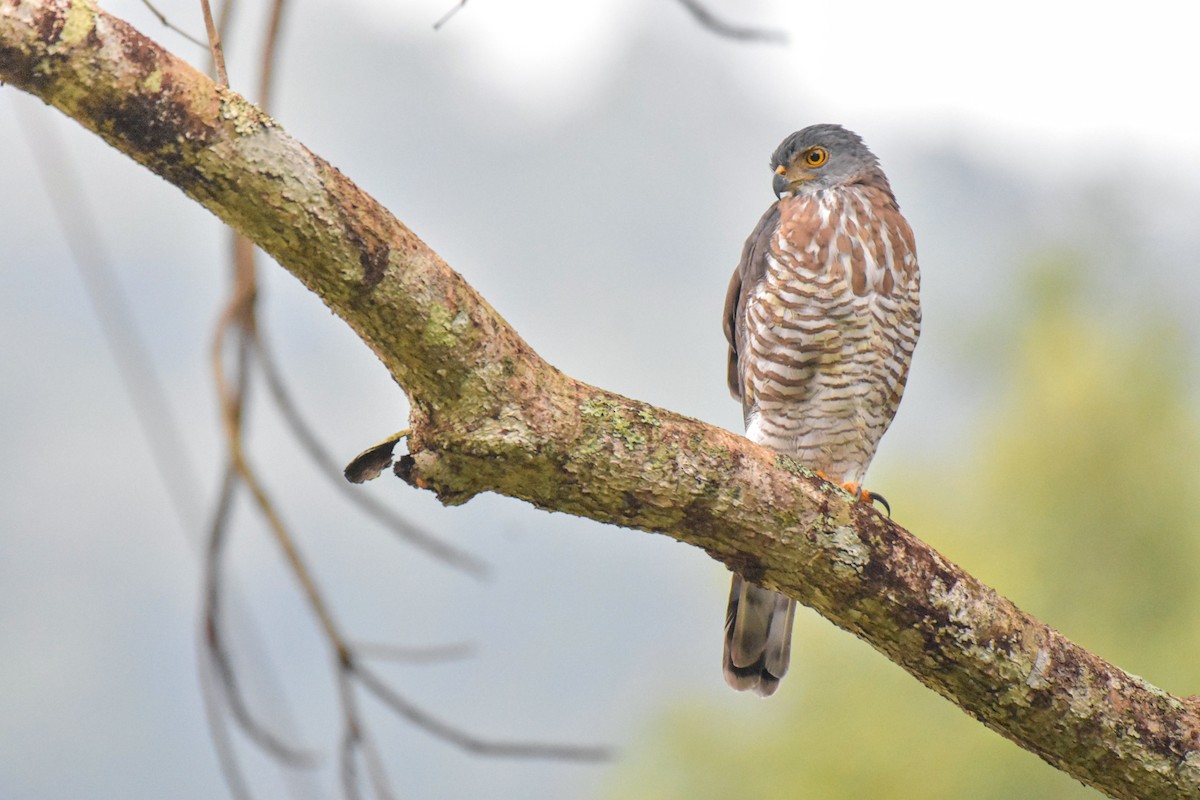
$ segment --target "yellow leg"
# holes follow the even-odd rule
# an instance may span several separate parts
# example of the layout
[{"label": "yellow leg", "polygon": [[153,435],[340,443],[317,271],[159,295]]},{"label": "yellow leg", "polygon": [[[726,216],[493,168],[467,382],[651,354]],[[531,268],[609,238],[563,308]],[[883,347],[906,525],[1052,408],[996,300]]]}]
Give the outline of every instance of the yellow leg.
[{"label": "yellow leg", "polygon": [[[877,502],[885,508],[889,517],[891,516],[890,504],[883,496],[877,493],[873,493],[863,488],[859,483],[853,482],[846,482],[838,484],[844,489],[854,496],[858,501],[872,504]],[[838,483],[829,478],[822,471],[816,471],[816,475],[823,479],[832,483]]]}]

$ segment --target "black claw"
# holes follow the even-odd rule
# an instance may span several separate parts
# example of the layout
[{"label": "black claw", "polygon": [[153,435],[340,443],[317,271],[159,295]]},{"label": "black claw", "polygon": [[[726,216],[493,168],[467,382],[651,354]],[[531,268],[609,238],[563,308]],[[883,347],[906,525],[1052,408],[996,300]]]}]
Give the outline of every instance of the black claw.
[{"label": "black claw", "polygon": [[876,502],[882,505],[886,511],[889,518],[891,517],[891,510],[890,505],[884,496],[873,492],[868,492],[869,496],[872,502]]}]

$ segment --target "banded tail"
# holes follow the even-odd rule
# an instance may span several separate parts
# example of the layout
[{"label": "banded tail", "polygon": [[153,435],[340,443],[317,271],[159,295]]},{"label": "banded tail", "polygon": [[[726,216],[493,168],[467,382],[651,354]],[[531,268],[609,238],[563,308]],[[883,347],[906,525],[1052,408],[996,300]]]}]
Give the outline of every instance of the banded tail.
[{"label": "banded tail", "polygon": [[764,698],[774,693],[788,668],[796,602],[783,594],[754,585],[739,575],[733,574],[726,621],[723,666],[725,680],[733,688],[740,691],[752,690]]}]

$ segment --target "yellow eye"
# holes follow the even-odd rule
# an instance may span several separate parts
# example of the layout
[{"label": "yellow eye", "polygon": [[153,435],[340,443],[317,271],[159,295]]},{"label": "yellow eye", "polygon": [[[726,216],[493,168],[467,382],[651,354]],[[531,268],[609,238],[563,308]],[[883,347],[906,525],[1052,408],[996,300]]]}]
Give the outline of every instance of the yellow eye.
[{"label": "yellow eye", "polygon": [[810,167],[819,167],[827,162],[829,155],[827,150],[822,147],[815,147],[804,153],[803,158],[805,164]]}]

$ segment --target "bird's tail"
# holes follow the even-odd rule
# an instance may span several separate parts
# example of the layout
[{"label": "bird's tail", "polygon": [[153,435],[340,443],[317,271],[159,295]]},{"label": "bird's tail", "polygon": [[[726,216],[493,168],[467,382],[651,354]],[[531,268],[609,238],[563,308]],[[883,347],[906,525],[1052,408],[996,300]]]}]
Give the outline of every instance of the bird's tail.
[{"label": "bird's tail", "polygon": [[785,595],[757,586],[734,573],[731,588],[726,619],[723,669],[726,682],[738,691],[751,690],[764,697],[773,694],[788,668],[794,615],[796,603]]}]

